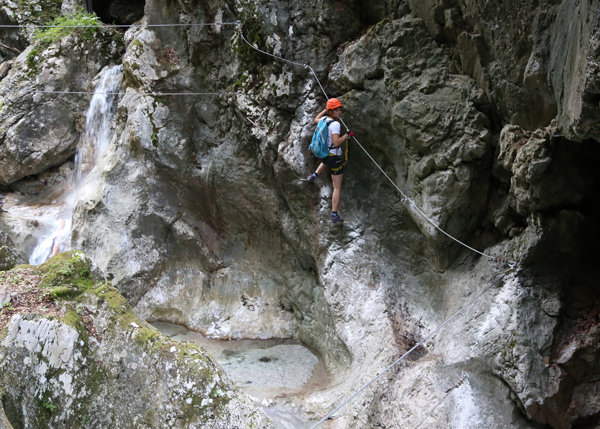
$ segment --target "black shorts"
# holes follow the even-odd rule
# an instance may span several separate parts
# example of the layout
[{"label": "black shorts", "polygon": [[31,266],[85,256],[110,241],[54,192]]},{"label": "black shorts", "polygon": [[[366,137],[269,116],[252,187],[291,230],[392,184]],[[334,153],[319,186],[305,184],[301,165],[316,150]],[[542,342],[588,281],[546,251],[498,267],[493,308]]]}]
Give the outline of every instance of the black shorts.
[{"label": "black shorts", "polygon": [[340,156],[332,155],[325,158],[320,159],[326,166],[330,167],[332,175],[338,175],[343,174],[343,169],[345,164]]}]

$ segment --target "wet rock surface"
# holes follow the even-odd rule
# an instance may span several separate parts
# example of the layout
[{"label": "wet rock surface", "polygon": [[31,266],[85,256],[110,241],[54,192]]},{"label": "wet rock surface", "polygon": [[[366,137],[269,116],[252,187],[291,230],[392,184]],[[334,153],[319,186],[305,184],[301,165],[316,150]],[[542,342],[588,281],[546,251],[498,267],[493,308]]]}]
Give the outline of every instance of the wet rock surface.
[{"label": "wet rock surface", "polygon": [[313,393],[330,387],[330,378],[320,358],[296,340],[287,339],[249,340],[221,340],[209,338],[178,325],[159,322],[151,323],[163,334],[176,341],[188,341],[200,345],[215,359],[240,390],[248,395],[252,400],[269,418],[276,429],[295,428],[310,428],[321,419],[306,400]]},{"label": "wet rock surface", "polygon": [[[187,28],[134,27],[125,32],[123,57],[93,51],[80,83],[57,71],[74,61],[68,49],[61,60],[46,62],[48,51],[40,52],[42,74],[24,75],[30,51],[15,57],[0,85],[18,86],[23,79],[55,88],[85,88],[105,63],[123,63],[124,87],[112,125],[112,140],[75,205],[71,247],[84,250],[121,292],[141,318],[181,324],[218,338],[297,338],[320,353],[333,379],[332,386],[306,399],[323,416],[489,286],[494,285],[479,300],[330,422],[335,427],[413,426],[425,418],[428,427],[574,427],[596,424],[599,418],[596,371],[598,275],[599,164],[597,82],[598,2],[525,1],[517,4],[449,1],[298,2],[217,1],[169,3],[147,0],[142,23],[185,22],[214,24]],[[69,160],[78,137],[77,114],[87,106],[78,98],[60,118],[41,102],[14,103],[9,94],[0,113],[4,189],[35,194],[32,176]],[[341,98],[345,120],[369,154],[352,142],[342,193],[343,226],[329,224],[331,185],[327,176],[312,184],[299,181],[318,165],[307,151],[316,116],[326,101],[314,76],[303,64],[311,66],[327,94]],[[19,248],[31,227],[14,212],[0,213],[1,228]],[[33,136],[23,135],[13,118],[31,119]],[[485,256],[470,251],[437,229],[425,217]],[[48,129],[65,130],[58,139],[39,144]],[[12,21],[29,23],[30,8],[18,16],[1,9]],[[371,161],[375,160],[409,199],[402,197]],[[299,64],[278,60],[249,47],[242,36],[256,47]],[[442,402],[447,390],[466,373],[469,377]],[[170,96],[151,93],[193,92],[197,95]],[[24,50],[30,40],[25,32],[19,36]],[[436,417],[426,415],[437,402]]]},{"label": "wet rock surface", "polygon": [[63,37],[53,36],[54,41],[37,40],[13,61],[11,72],[0,82],[0,89],[4,90],[2,106],[0,113],[0,185],[9,185],[25,177],[35,175],[62,164],[73,157],[82,128],[81,114],[89,103],[89,97],[84,94],[76,99],[67,94],[58,95],[51,92],[86,92],[92,89],[90,83],[102,68],[116,59],[121,48],[121,36],[117,31],[99,28],[86,31],[71,28]]},{"label": "wet rock surface", "polygon": [[170,341],[132,313],[130,307],[117,291],[92,273],[91,261],[82,252],[67,252],[53,258],[39,267],[19,268],[8,272],[1,278],[3,291],[10,294],[10,300],[2,308],[0,351],[2,405],[7,419],[13,427],[186,427],[200,427],[230,428],[236,426],[253,427],[271,427],[265,417],[240,394],[215,362],[200,347]]}]

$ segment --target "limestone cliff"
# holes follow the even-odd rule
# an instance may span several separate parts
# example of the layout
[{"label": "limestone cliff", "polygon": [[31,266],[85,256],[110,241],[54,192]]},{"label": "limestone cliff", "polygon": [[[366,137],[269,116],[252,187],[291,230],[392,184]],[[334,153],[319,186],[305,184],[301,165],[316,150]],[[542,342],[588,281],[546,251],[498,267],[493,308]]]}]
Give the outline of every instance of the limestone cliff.
[{"label": "limestone cliff", "polygon": [[0,318],[0,392],[1,404],[0,411],[14,428],[39,427],[166,427],[197,428],[270,427],[265,417],[237,391],[219,366],[200,348],[191,344],[173,342],[133,315],[127,303],[114,288],[92,274],[92,263],[83,253],[74,251],[54,257],[39,267],[22,266],[1,274],[0,301],[4,305]]},{"label": "limestone cliff", "polygon": [[[123,78],[109,146],[76,199],[71,247],[83,250],[111,280],[142,319],[177,323],[220,338],[296,337],[320,352],[335,380],[334,387],[306,399],[309,409],[324,414],[363,385],[487,287],[494,286],[415,353],[340,412],[332,427],[414,427],[465,372],[468,380],[427,421],[427,427],[582,427],[599,422],[598,371],[598,244],[599,80],[598,65],[600,26],[598,2],[413,0],[269,2],[251,0],[147,2],[136,11],[119,12],[120,1],[110,2],[115,20],[141,19],[121,36],[111,29],[99,29],[85,51],[77,33],[42,46],[27,30],[6,32],[4,44],[24,52],[14,57],[0,88],[92,89],[94,76],[107,64],[123,64]],[[7,200],[24,200],[16,192],[47,199],[69,173],[74,148],[82,129],[76,125],[87,99],[70,95],[68,108],[60,107],[67,96],[26,95],[5,92],[0,118],[0,178]],[[307,151],[316,115],[326,103],[323,91],[342,100],[344,121],[356,134],[359,144],[352,141],[342,194],[343,226],[329,224],[331,186],[327,177],[314,184],[300,182],[318,163]],[[0,227],[22,253],[31,253],[37,226],[11,206],[0,215]],[[3,22],[24,24],[39,22],[30,10],[15,13],[13,1],[0,2]],[[440,230],[494,259],[496,263],[450,238]],[[151,26],[165,23],[191,24],[174,27]],[[516,261],[512,269],[501,261]]]}]

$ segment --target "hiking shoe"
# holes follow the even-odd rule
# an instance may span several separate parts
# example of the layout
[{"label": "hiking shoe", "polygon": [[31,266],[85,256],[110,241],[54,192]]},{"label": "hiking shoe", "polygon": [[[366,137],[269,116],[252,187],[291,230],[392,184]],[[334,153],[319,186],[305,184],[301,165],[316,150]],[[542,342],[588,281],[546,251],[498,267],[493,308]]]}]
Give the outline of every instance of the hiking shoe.
[{"label": "hiking shoe", "polygon": [[331,217],[332,223],[338,223],[343,222],[343,219],[336,213],[337,214],[332,214]]},{"label": "hiking shoe", "polygon": [[318,176],[313,174],[312,174],[308,176],[305,180],[308,182],[314,182]]}]

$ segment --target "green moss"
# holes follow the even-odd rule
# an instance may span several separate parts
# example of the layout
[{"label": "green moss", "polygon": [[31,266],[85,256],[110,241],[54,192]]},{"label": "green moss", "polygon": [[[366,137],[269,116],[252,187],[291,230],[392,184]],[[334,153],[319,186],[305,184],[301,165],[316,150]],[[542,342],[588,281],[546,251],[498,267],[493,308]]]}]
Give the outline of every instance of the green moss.
[{"label": "green moss", "polygon": [[[224,377],[222,371],[199,346],[191,343],[178,343],[162,335],[145,322],[138,319],[123,296],[107,282],[98,282],[93,286],[81,286],[82,281],[92,282],[89,259],[80,252],[72,251],[55,256],[40,267],[33,267],[48,289],[48,293],[58,298],[73,297],[72,302],[62,302],[66,312],[59,320],[77,331],[82,344],[77,346],[88,363],[82,367],[77,375],[77,388],[86,395],[75,397],[70,407],[74,414],[69,423],[70,427],[88,427],[98,409],[92,405],[98,396],[107,389],[113,376],[100,361],[91,337],[97,335],[90,326],[90,312],[85,309],[95,307],[100,311],[110,329],[102,334],[106,341],[112,341],[111,337],[126,335],[133,340],[141,354],[150,356],[146,362],[158,359],[176,363],[178,371],[205,386],[211,386],[208,399],[197,392],[190,404],[183,404],[182,408],[186,424],[207,423],[224,412],[231,399],[226,384],[215,384],[215,379]],[[54,424],[58,424],[57,419],[65,405],[64,398],[56,396],[49,389],[36,396],[35,424],[39,427],[49,427]],[[150,427],[157,427],[157,410],[148,410],[140,424]],[[66,370],[49,368],[45,375],[51,383],[57,382],[58,378]],[[11,274],[17,279],[21,275],[18,271]]]},{"label": "green moss", "polygon": [[164,340],[160,333],[152,329],[142,326],[137,329],[134,340],[136,343],[138,345],[149,350],[155,348],[154,346],[163,344]]},{"label": "green moss", "polygon": [[85,345],[89,343],[89,338],[85,326],[76,311],[72,306],[67,309],[66,315],[61,318],[63,322],[72,327],[77,331],[80,339],[84,341]]},{"label": "green moss", "polygon": [[[157,148],[159,144],[159,135],[160,129],[156,124],[151,114],[149,117],[152,127],[153,133],[152,131],[151,138],[151,142],[153,146],[153,147]],[[156,100],[153,105],[154,109],[155,111],[157,106]]]},{"label": "green moss", "polygon": [[[75,329],[82,343],[78,348],[90,364],[84,366],[78,376],[78,386],[85,392],[84,396],[75,398],[71,408],[75,414],[70,423],[72,427],[87,427],[96,408],[90,410],[90,405],[101,392],[108,387],[113,376],[100,362],[91,337],[96,334],[90,324],[88,306],[98,308],[110,329],[102,334],[105,341],[112,341],[111,336],[126,336],[131,338],[141,353],[150,355],[152,359],[158,359],[176,363],[177,369],[202,385],[211,387],[208,399],[201,394],[193,397],[191,403],[182,405],[186,424],[210,421],[224,411],[231,398],[226,385],[214,383],[215,379],[224,377],[222,371],[198,345],[191,343],[180,343],[165,337],[145,322],[138,319],[123,296],[107,282],[93,282],[90,272],[91,262],[82,252],[70,251],[56,256],[38,267],[33,267],[53,297],[72,299],[62,303],[66,313],[60,317],[61,322]],[[54,423],[65,403],[62,397],[51,397],[51,392],[41,391],[40,396],[36,396],[37,409],[35,413],[39,427],[48,427]],[[155,427],[156,410],[149,410],[142,420],[147,427]],[[53,371],[49,370],[45,375],[53,383],[66,370],[60,369]],[[22,274],[17,271],[11,273],[15,281]]]},{"label": "green moss", "polygon": [[90,277],[91,267],[91,260],[81,252],[77,251],[68,251],[55,256],[37,268],[37,272],[41,279],[40,286],[50,288],[60,288],[56,293],[56,297],[68,295],[71,293],[74,295],[79,294],[93,287],[96,282]]},{"label": "green moss", "polygon": [[[85,383],[88,395],[92,398],[96,394],[101,390],[99,389],[107,383],[108,376],[105,370],[101,364],[95,364],[90,366]],[[89,405],[85,403],[82,404],[86,411],[82,416],[85,423],[89,418]]]},{"label": "green moss", "polygon": [[34,36],[35,40],[39,41],[42,46],[47,46],[54,42],[75,33],[81,40],[91,40],[101,26],[99,18],[94,14],[90,14],[80,9],[69,15],[57,17],[49,24],[53,26],[37,32]]},{"label": "green moss", "polygon": [[36,72],[38,71],[38,63],[39,65],[38,58],[39,52],[37,48],[35,48],[31,50],[27,56],[27,60],[26,62],[28,69],[29,69]]},{"label": "green moss", "polygon": [[109,308],[113,318],[112,322],[117,330],[126,331],[133,329],[132,322],[139,327],[135,329],[135,334],[133,338],[136,344],[144,348],[148,351],[163,349],[168,350],[171,344],[160,347],[165,341],[163,336],[157,331],[138,319],[135,315],[129,304],[121,294],[114,287],[104,284],[91,291],[98,299],[98,305],[106,304]]},{"label": "green moss", "polygon": [[33,265],[25,264],[20,264],[22,265],[18,265],[11,270],[12,271],[23,269],[36,269],[37,267]]},{"label": "green moss", "polygon": [[[258,12],[254,3],[248,2],[244,5],[244,15],[242,18],[242,33],[248,42],[252,45],[264,49],[266,38],[266,33],[262,25],[262,21],[259,17]],[[239,38],[233,47],[233,51],[237,54],[243,66],[247,69],[249,73],[256,73],[261,66],[271,61],[271,58],[259,52],[250,46],[243,40]]]}]

